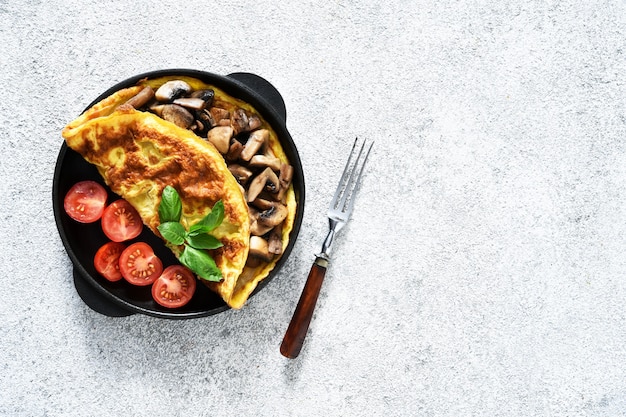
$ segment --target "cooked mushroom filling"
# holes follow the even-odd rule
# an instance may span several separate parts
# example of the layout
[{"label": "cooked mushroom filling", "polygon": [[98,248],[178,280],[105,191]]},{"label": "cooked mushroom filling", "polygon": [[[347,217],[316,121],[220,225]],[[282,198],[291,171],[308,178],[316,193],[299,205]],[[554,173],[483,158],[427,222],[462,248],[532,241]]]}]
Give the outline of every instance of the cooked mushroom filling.
[{"label": "cooked mushroom filling", "polygon": [[183,80],[172,80],[161,85],[155,92],[151,87],[147,86],[127,102],[138,110],[148,111],[181,127],[194,131],[197,135],[213,144],[224,157],[231,172],[242,188],[249,209],[251,226],[251,236],[248,263],[255,264],[261,261],[269,262],[276,256],[280,256],[283,250],[282,237],[283,224],[288,212],[285,199],[285,195],[291,184],[293,173],[293,167],[276,157],[269,146],[269,131],[263,128],[259,116],[243,108],[237,108],[231,111],[220,107],[215,101],[215,92],[211,89],[195,90]]}]

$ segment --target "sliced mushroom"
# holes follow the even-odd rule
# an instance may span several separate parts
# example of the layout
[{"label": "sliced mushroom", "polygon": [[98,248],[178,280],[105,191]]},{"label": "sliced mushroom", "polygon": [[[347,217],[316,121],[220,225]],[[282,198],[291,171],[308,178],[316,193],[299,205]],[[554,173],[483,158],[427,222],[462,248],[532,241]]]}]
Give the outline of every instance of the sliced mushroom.
[{"label": "sliced mushroom", "polygon": [[154,90],[150,86],[146,86],[137,94],[128,100],[126,103],[136,109],[141,107],[148,103],[155,95]]},{"label": "sliced mushroom", "polygon": [[243,166],[236,164],[231,164],[227,166],[229,170],[235,178],[241,185],[245,185],[251,177],[253,173],[247,168]]},{"label": "sliced mushroom", "polygon": [[282,234],[282,227],[276,227],[273,228],[268,239],[268,251],[275,255],[281,255],[283,251]]},{"label": "sliced mushroom", "polygon": [[251,222],[250,227],[250,234],[256,236],[263,236],[270,232],[274,227],[270,226],[267,226],[262,224],[256,220],[255,220]]},{"label": "sliced mushroom", "polygon": [[262,259],[265,261],[269,262],[273,259],[273,255],[269,251],[268,242],[261,237],[257,236],[250,236],[250,242],[249,255],[255,257]]},{"label": "sliced mushroom", "polygon": [[279,178],[280,188],[277,197],[278,201],[283,201],[287,191],[292,181],[294,171],[293,166],[283,163],[280,168]]},{"label": "sliced mushroom", "polygon": [[253,206],[262,211],[270,209],[275,203],[276,202],[271,201],[258,197],[253,201],[249,203],[253,205]]},{"label": "sliced mushroom", "polygon": [[248,130],[252,131],[257,129],[261,127],[262,123],[259,117],[254,115],[248,118]]},{"label": "sliced mushroom", "polygon": [[283,222],[283,220],[288,216],[288,210],[286,206],[282,204],[278,203],[274,203],[270,208],[259,213],[258,222],[263,225],[268,226],[274,227]]},{"label": "sliced mushroom", "polygon": [[271,168],[268,167],[255,177],[252,181],[249,187],[248,192],[247,201],[250,202],[254,201],[265,188],[271,193],[277,193],[279,186],[279,182],[278,178]]},{"label": "sliced mushroom", "polygon": [[174,100],[172,103],[182,106],[188,109],[199,110],[204,109],[206,105],[205,101],[199,98],[186,97],[182,97]]},{"label": "sliced mushroom", "polygon": [[194,112],[195,116],[198,121],[202,122],[205,128],[205,130],[207,130],[215,126],[215,121],[212,116],[210,112],[206,109],[198,111]]},{"label": "sliced mushroom", "polygon": [[205,89],[207,90],[197,90],[193,92],[190,96],[190,97],[203,99],[202,100],[206,102],[206,107],[210,107],[212,105],[214,98],[214,94],[215,96],[214,90],[210,89]]},{"label": "sliced mushroom", "polygon": [[243,149],[243,145],[237,139],[233,139],[231,142],[230,148],[225,156],[225,159],[229,161],[234,161],[238,159]]},{"label": "sliced mushroom", "polygon": [[161,102],[170,102],[177,98],[185,95],[191,92],[191,88],[189,84],[184,81],[180,80],[172,80],[165,83],[160,87],[157,90],[155,94],[156,99]]},{"label": "sliced mushroom", "polygon": [[213,119],[215,125],[230,125],[230,112],[225,109],[217,107],[212,107],[208,110]]},{"label": "sliced mushroom", "polygon": [[198,134],[201,134],[206,131],[206,127],[205,126],[201,121],[196,118],[195,122],[190,128],[190,129]]},{"label": "sliced mushroom", "polygon": [[233,135],[233,128],[229,126],[218,126],[213,128],[208,131],[207,136],[208,141],[212,143],[222,155],[228,152],[230,145],[230,140]]},{"label": "sliced mushroom", "polygon": [[275,154],[269,145],[269,141],[267,141],[264,146],[263,149],[263,155],[264,155],[268,157],[274,158],[276,157]]},{"label": "sliced mushroom", "polygon": [[258,152],[261,147],[265,144],[269,137],[269,131],[265,129],[260,129],[251,133],[248,139],[240,156],[242,160],[248,161]]},{"label": "sliced mushroom", "polygon": [[259,211],[252,207],[248,206],[249,215],[250,219],[250,231],[251,235],[262,236],[266,234],[272,230],[274,226],[268,226],[264,225],[258,221],[260,213]]},{"label": "sliced mushroom", "polygon": [[261,119],[258,116],[249,114],[247,111],[241,108],[238,108],[231,117],[231,123],[235,130],[236,134],[243,132],[250,132],[255,130],[261,127],[262,125]]},{"label": "sliced mushroom", "polygon": [[154,113],[160,117],[162,117],[163,112],[163,108],[167,105],[156,102],[148,107],[148,110]]},{"label": "sliced mushroom", "polygon": [[262,259],[252,256],[248,256],[247,260],[246,258],[246,264],[244,264],[248,267],[255,268],[259,266],[264,264],[264,262]]},{"label": "sliced mushroom", "polygon": [[238,108],[231,114],[231,124],[235,131],[235,134],[237,134],[248,129],[249,123],[249,119],[244,109]]},{"label": "sliced mushroom", "polygon": [[254,155],[249,162],[250,167],[268,167],[275,171],[279,171],[281,167],[281,161],[279,158],[262,155]]},{"label": "sliced mushroom", "polygon": [[193,115],[189,111],[183,107],[175,104],[168,104],[163,106],[161,116],[163,119],[171,122],[183,128],[187,129],[193,124],[195,120]]}]

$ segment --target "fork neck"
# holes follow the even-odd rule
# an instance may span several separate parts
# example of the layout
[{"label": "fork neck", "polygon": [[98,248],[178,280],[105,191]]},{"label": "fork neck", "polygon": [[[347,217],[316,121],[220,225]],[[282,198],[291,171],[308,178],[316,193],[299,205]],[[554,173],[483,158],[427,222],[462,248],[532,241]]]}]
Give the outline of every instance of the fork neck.
[{"label": "fork neck", "polygon": [[335,230],[330,230],[324,241],[322,245],[322,249],[320,253],[316,255],[319,258],[321,258],[327,261],[329,261],[332,246],[332,242],[335,234]]},{"label": "fork neck", "polygon": [[336,234],[341,228],[343,225],[343,223],[333,219],[329,219],[329,231],[322,245],[321,253],[316,256],[323,259],[329,262],[330,254],[331,254],[333,241]]}]

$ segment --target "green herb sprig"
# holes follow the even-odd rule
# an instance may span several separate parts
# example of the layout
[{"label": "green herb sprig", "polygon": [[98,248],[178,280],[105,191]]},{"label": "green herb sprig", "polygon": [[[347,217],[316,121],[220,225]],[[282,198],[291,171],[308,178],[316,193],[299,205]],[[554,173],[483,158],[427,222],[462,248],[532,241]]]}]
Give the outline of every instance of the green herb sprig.
[{"label": "green herb sprig", "polygon": [[210,213],[197,223],[193,225],[187,231],[180,221],[182,214],[182,202],[176,189],[168,185],[164,188],[158,210],[160,225],[157,227],[163,238],[172,244],[178,246],[183,245],[184,249],[179,258],[180,262],[194,272],[199,278],[211,281],[219,281],[223,278],[221,271],[211,257],[205,250],[216,249],[224,245],[217,238],[208,234],[222,223],[224,216],[224,206],[221,199],[215,204]]}]

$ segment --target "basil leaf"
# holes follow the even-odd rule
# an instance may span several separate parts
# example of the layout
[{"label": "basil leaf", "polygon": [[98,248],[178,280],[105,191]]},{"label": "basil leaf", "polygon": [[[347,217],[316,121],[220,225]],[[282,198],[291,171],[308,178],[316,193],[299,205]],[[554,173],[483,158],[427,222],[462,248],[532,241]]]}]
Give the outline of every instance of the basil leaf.
[{"label": "basil leaf", "polygon": [[158,208],[159,219],[161,223],[172,222],[179,222],[182,214],[182,203],[177,191],[173,187],[168,185],[164,189],[161,196],[161,201]]},{"label": "basil leaf", "polygon": [[193,271],[200,278],[205,280],[219,282],[222,278],[221,270],[217,266],[214,260],[206,252],[195,249],[190,246],[185,246],[185,248],[179,259],[181,263]]},{"label": "basil leaf", "polygon": [[224,245],[215,237],[211,235],[204,233],[206,234],[194,235],[188,235],[186,240],[187,240],[188,245],[196,249],[216,249]]},{"label": "basil leaf", "polygon": [[221,199],[213,206],[213,208],[210,213],[205,216],[204,218],[194,225],[190,227],[189,234],[191,236],[195,236],[207,233],[213,230],[221,224],[224,218],[224,205]]},{"label": "basil leaf", "polygon": [[171,221],[169,222],[161,223],[157,228],[163,237],[169,242],[175,245],[180,245],[184,243],[185,237],[186,232],[184,228],[181,223]]}]

